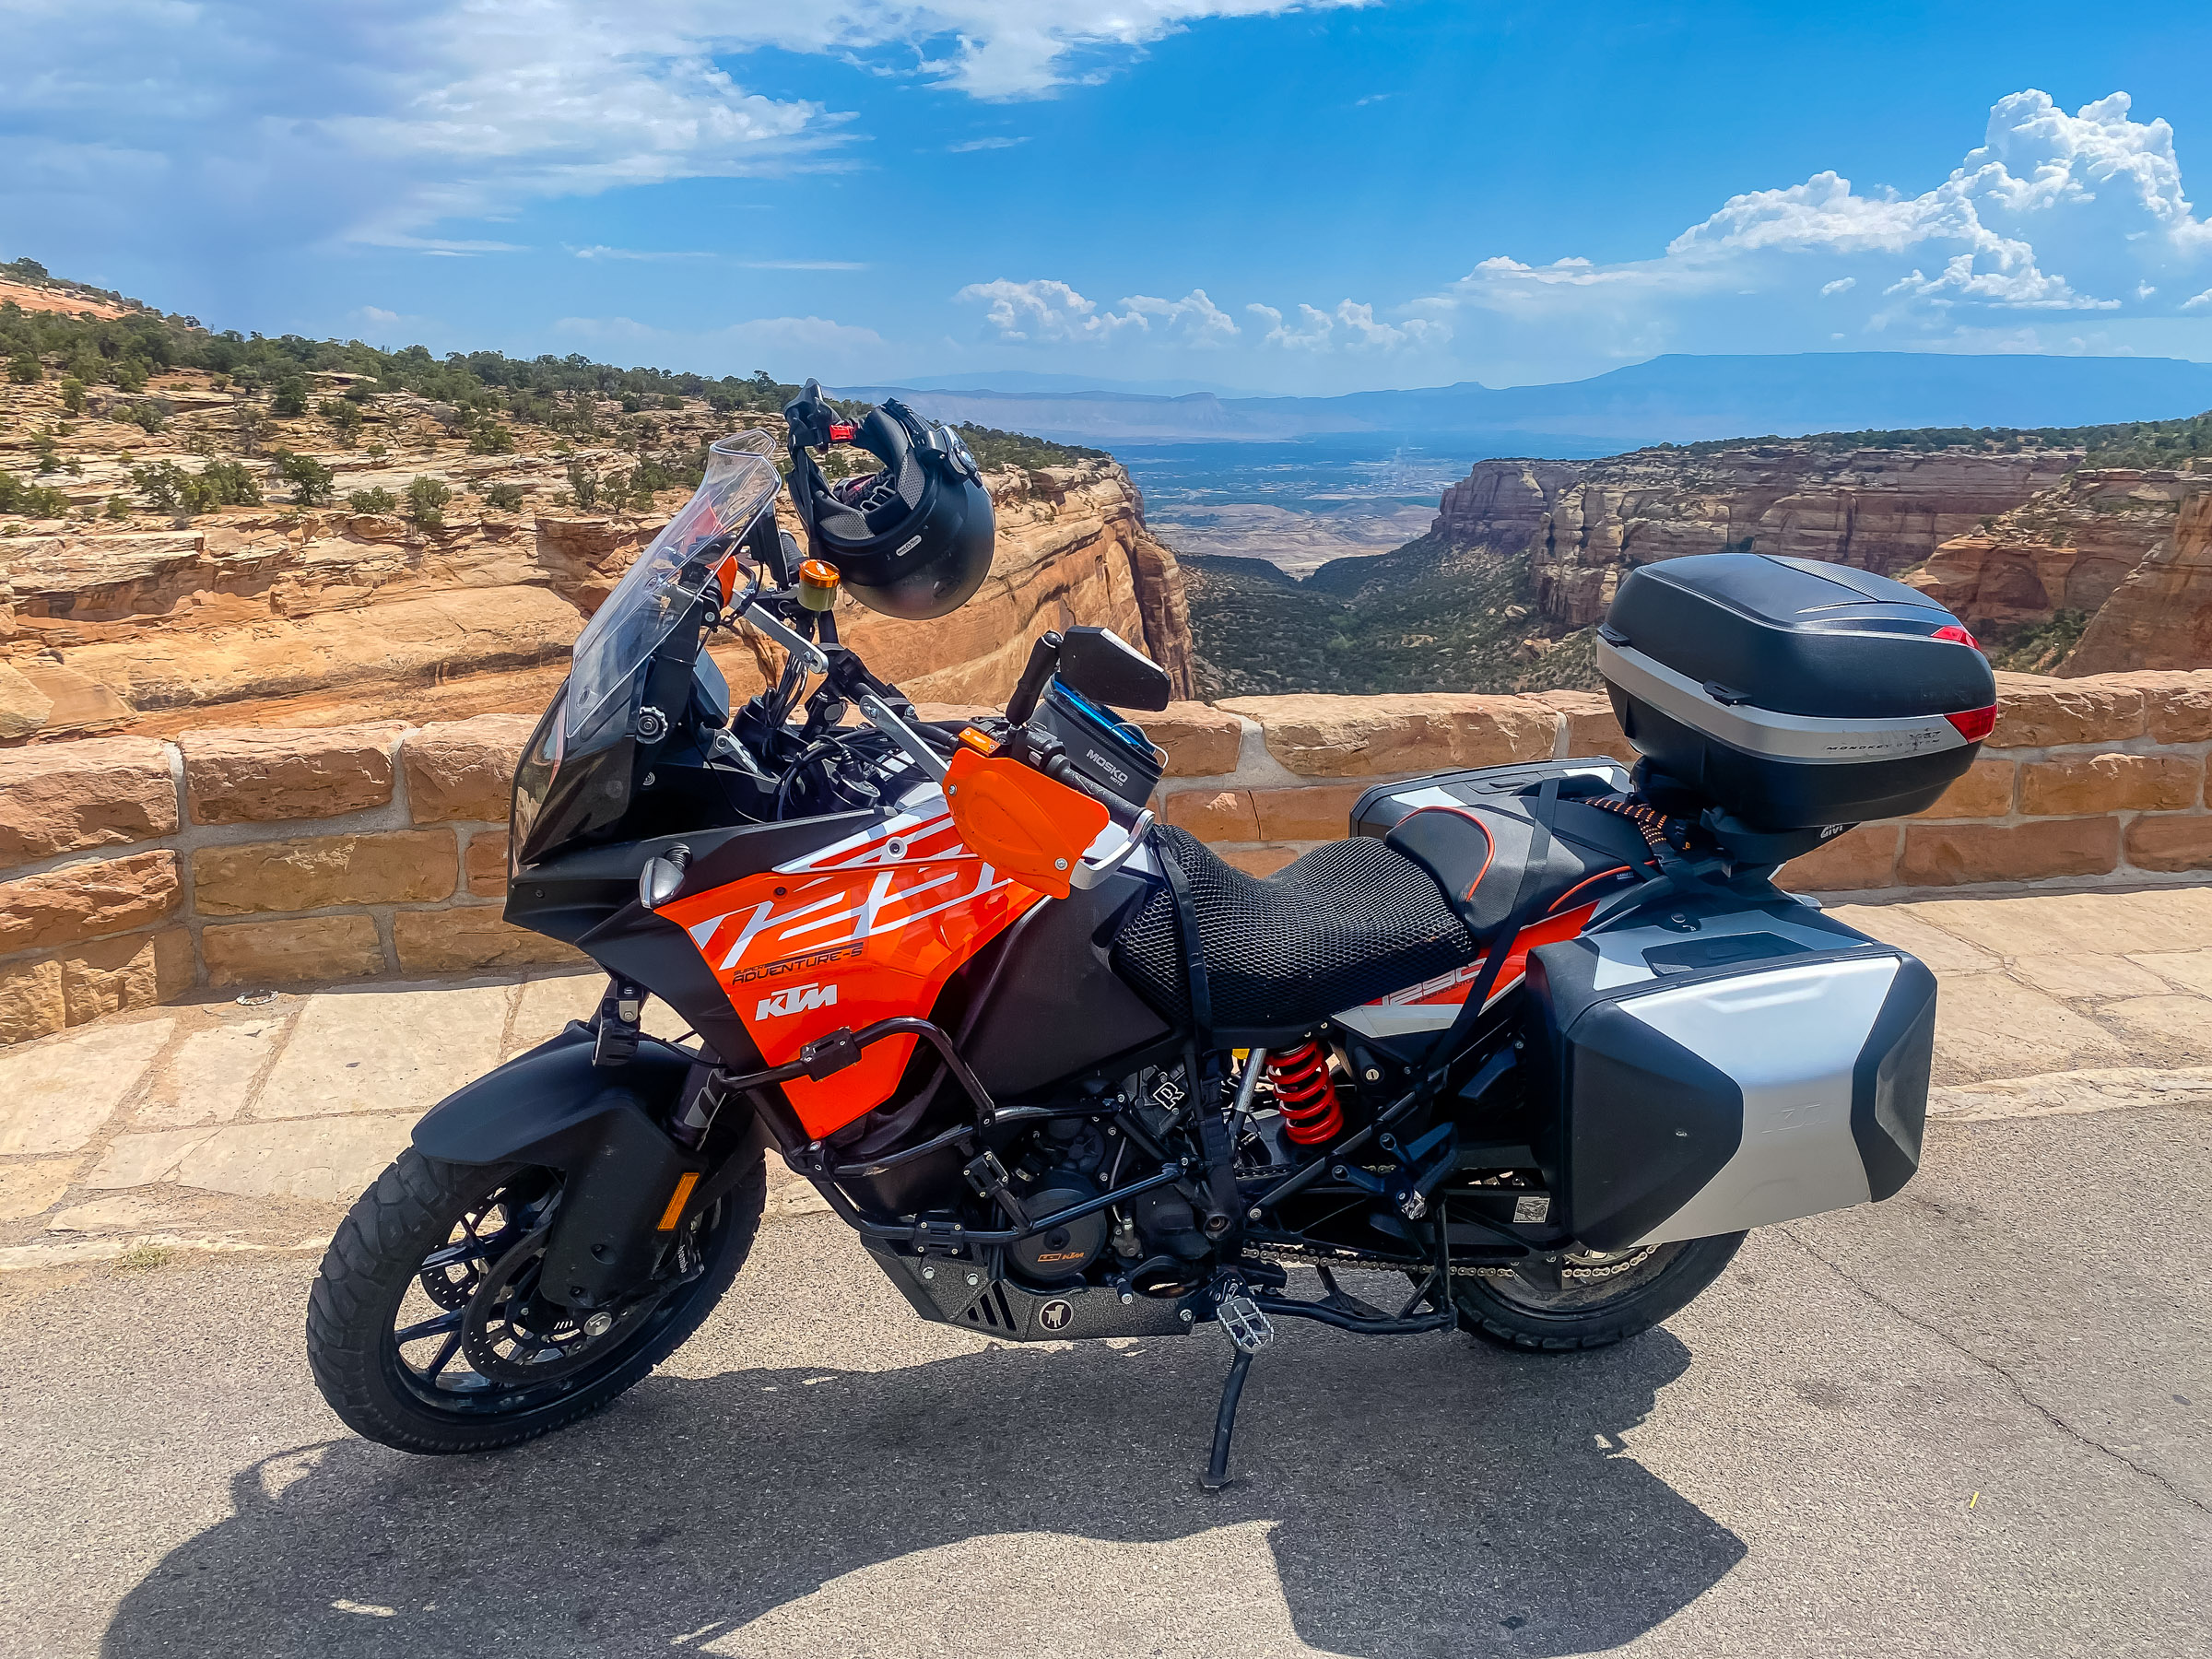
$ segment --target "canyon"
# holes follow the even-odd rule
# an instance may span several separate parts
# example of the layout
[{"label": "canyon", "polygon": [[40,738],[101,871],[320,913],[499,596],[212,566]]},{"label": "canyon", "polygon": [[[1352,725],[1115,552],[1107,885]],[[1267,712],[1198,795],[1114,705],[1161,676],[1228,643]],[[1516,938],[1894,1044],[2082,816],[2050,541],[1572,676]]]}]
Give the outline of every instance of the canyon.
[{"label": "canyon", "polygon": [[[639,419],[650,421],[650,442],[687,451],[739,425],[782,430],[775,416],[718,413],[696,399],[639,416],[609,398],[591,422],[631,442],[582,441],[513,421],[488,454],[454,407],[337,372],[306,376],[311,398],[341,399],[350,414],[273,416],[269,397],[188,370],[161,375],[129,398],[98,391],[72,416],[54,380],[0,389],[0,469],[59,493],[46,518],[0,517],[0,743],[93,735],[167,736],[199,726],[312,726],[344,721],[448,719],[541,708],[563,677],[575,634],[689,490],[678,482],[606,512],[579,508],[576,492],[640,461]],[[1057,465],[1000,465],[986,472],[999,528],[992,575],[971,605],[936,623],[902,623],[841,601],[841,636],[916,699],[950,702],[1004,699],[1036,632],[1077,622],[1107,624],[1149,650],[1188,696],[1193,668],[1182,576],[1172,553],[1147,532],[1138,492],[1112,460],[1079,455]],[[268,502],[188,512],[149,511],[133,476],[165,462],[189,475],[215,464],[242,466]],[[330,470],[322,505],[279,504],[281,454],[304,455]],[[713,647],[742,697],[768,659],[756,641],[737,637]],[[404,499],[419,477],[436,478],[451,494],[441,511],[408,516]],[[348,495],[381,490],[388,511],[349,510]],[[137,424],[150,404],[158,430]]]}]

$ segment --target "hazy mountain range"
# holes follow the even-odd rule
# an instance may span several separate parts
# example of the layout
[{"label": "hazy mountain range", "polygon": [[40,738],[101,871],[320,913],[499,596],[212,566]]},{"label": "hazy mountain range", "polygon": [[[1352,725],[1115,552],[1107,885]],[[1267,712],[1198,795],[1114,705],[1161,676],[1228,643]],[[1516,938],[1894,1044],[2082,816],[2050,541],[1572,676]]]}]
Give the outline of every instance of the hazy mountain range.
[{"label": "hazy mountain range", "polygon": [[[1930,427],[2037,427],[2173,418],[2212,408],[2212,365],[2164,358],[1841,352],[1754,356],[1665,356],[1582,381],[1501,389],[1466,382],[1430,389],[1368,392],[1333,397],[1228,396],[1207,390],[1171,395],[1104,387],[1041,387],[1042,375],[924,377],[931,385],[847,387],[842,394],[877,400],[896,394],[934,418],[1025,431],[1066,441],[1122,444],[1287,440],[1353,432],[1480,438],[1488,453],[1574,453],[1752,435]],[[998,386],[950,384],[996,378]]]}]

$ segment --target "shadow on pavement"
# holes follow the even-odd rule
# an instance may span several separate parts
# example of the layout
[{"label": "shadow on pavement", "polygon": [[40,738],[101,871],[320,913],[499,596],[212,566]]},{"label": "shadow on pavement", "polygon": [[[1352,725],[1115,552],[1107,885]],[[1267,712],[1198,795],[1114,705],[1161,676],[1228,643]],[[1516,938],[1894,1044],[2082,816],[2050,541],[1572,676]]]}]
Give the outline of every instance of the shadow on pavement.
[{"label": "shadow on pavement", "polygon": [[[1745,1545],[1619,1449],[1689,1356],[1674,1335],[1659,1330],[1605,1353],[1541,1359],[1497,1353],[1452,1336],[1370,1344],[1297,1332],[1262,1359],[1244,1398],[1231,1491],[1208,1499],[1194,1486],[1228,1346],[1209,1334],[1118,1351],[1095,1343],[1059,1352],[987,1350],[888,1372],[745,1370],[699,1381],[659,1375],[589,1423],[519,1450],[482,1459],[418,1459],[351,1440],[285,1453],[247,1469],[233,1483],[237,1513],[173,1551],[124,1602],[104,1643],[106,1656],[664,1653],[687,1636],[707,1646],[846,1574],[877,1567],[862,1606],[887,1634],[931,1606],[928,1641],[959,1652],[942,1595],[868,1601],[924,1570],[901,1559],[971,1540],[974,1606],[1008,1593],[1081,1620],[1086,1599],[1114,1601],[1113,1583],[1055,1583],[1053,1550],[1022,1534],[1100,1541],[1080,1559],[1108,1564],[1113,1545],[1165,1546],[1165,1594],[1228,1608],[1251,1601],[1244,1585],[1223,1585],[1224,1537],[1267,1535],[1292,1630],[1306,1644],[1345,1654],[1568,1654],[1618,1646],[1680,1611],[1743,1558]],[[886,1653],[847,1618],[790,1652]],[[1216,1653],[1253,1646],[1225,1615]],[[1264,1581],[1267,1563],[1253,1544],[1241,1573]],[[1032,1549],[1036,1583],[1006,1582]],[[955,1612],[964,1555],[952,1550]]]}]

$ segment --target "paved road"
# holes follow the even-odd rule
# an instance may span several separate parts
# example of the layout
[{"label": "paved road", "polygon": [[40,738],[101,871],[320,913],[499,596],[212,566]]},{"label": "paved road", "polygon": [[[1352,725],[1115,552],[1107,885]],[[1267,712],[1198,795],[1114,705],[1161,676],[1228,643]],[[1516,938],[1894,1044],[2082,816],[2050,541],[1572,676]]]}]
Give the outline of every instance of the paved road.
[{"label": "paved road", "polygon": [[484,1461],[417,1461],[347,1438],[311,1391],[300,1356],[299,1314],[312,1261],[282,1256],[14,1276],[0,1288],[7,1478],[0,1484],[0,1653],[28,1655],[665,1654],[672,1649],[761,1655],[1558,1655],[1612,1649],[1679,1655],[2174,1655],[2212,1652],[2212,1110],[2147,1108],[1934,1128],[1927,1172],[1892,1204],[1757,1234],[1722,1282],[1668,1328],[1602,1355],[1531,1360],[1438,1335],[1383,1345],[1300,1327],[1264,1359],[1247,1394],[1236,1489],[1208,1499],[1194,1484],[1227,1347],[1218,1330],[1159,1343],[1010,1351],[917,1324],[827,1217],[777,1225],[724,1308],[670,1369],[567,1436]]}]

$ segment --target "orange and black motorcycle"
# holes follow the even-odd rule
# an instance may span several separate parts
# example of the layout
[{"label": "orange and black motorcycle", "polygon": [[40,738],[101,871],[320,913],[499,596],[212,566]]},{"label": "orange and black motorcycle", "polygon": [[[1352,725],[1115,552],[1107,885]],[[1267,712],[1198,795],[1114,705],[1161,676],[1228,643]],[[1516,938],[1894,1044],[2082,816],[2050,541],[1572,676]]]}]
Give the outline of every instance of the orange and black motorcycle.
[{"label": "orange and black motorcycle", "polygon": [[[789,485],[807,544],[777,531],[775,445],[758,432],[715,443],[701,487],[592,619],[514,779],[508,920],[581,947],[609,975],[598,1012],[441,1102],[337,1232],[309,1303],[309,1355],[324,1397],[361,1434],[412,1452],[481,1452],[553,1431],[629,1388],[696,1329],[745,1262],[764,1208],[766,1154],[809,1180],[922,1317],[1009,1341],[1174,1335],[1219,1323],[1234,1349],[1205,1481],[1220,1486],[1244,1372],[1286,1318],[1383,1336],[1456,1329],[1529,1350],[1614,1343],[1676,1312],[1722,1272],[1749,1228],[1891,1195],[1918,1167],[1936,987],[1923,965],[1773,887],[1775,868],[1860,820],[1920,810],[1967,768],[1994,717],[1994,679],[1973,640],[1917,592],[1865,571],[1736,552],[1637,569],[1620,586],[1595,649],[1638,765],[1567,758],[1380,782],[1355,804],[1347,836],[1256,879],[1145,810],[1165,758],[1120,711],[1165,708],[1169,677],[1106,629],[1043,634],[1002,717],[935,725],[836,640],[837,593],[919,621],[956,609],[988,574],[991,501],[959,437],[893,401],[846,423],[812,386],[787,410]],[[736,710],[704,643],[743,626],[785,653],[780,680]],[[881,466],[832,485],[816,458],[844,443]],[[693,1028],[677,1042],[640,1031],[649,996]]]}]

